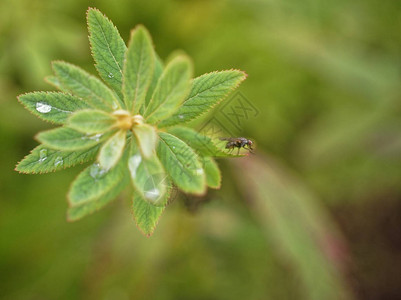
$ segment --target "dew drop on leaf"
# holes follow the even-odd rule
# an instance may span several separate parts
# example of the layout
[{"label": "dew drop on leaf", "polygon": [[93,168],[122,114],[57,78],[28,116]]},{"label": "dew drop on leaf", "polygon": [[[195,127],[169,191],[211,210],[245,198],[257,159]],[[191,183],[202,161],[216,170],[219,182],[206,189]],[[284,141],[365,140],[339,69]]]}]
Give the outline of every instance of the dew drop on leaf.
[{"label": "dew drop on leaf", "polygon": [[140,155],[138,154],[131,156],[128,163],[132,178],[135,178],[136,176],[136,171],[140,164],[142,159]]},{"label": "dew drop on leaf", "polygon": [[99,163],[96,163],[92,165],[90,169],[90,176],[96,180],[99,179],[105,175],[107,171],[101,168]]},{"label": "dew drop on leaf", "polygon": [[177,116],[181,119],[183,119],[185,117],[182,115]]},{"label": "dew drop on leaf", "polygon": [[54,164],[55,167],[60,166],[64,165],[63,164],[63,158],[61,156],[57,156],[59,157],[56,157]]},{"label": "dew drop on leaf", "polygon": [[82,139],[87,139],[96,140],[94,141],[98,142],[100,138],[103,134],[98,133],[100,134],[89,135],[88,137],[88,135],[81,138]]},{"label": "dew drop on leaf", "polygon": [[111,73],[109,73],[108,76],[109,78],[113,78],[115,76]]},{"label": "dew drop on leaf", "polygon": [[47,158],[47,153],[48,153],[47,149],[41,149],[39,153],[39,160],[38,160],[40,163],[46,160]]},{"label": "dew drop on leaf", "polygon": [[202,168],[198,168],[197,170],[196,168],[196,173],[197,175],[201,175],[204,174],[204,170]]},{"label": "dew drop on leaf", "polygon": [[160,195],[160,193],[159,189],[155,188],[152,189],[144,192],[144,196],[149,200],[153,200],[151,201],[157,200]]},{"label": "dew drop on leaf", "polygon": [[37,102],[36,105],[36,110],[41,113],[47,113],[51,111],[52,107],[49,105],[45,103],[41,102]]}]

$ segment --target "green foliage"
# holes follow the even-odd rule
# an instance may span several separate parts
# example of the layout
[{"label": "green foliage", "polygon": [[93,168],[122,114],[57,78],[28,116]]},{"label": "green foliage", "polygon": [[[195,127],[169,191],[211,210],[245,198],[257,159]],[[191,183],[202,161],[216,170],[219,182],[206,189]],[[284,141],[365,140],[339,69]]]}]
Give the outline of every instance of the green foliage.
[{"label": "green foliage", "polygon": [[167,172],[171,177],[173,181],[179,188],[185,192],[201,195],[206,191],[206,181],[203,168],[197,154],[185,142],[170,134],[161,132],[159,133],[160,141],[157,149],[157,153],[162,163],[165,167]]},{"label": "green foliage", "polygon": [[192,83],[192,88],[190,93],[184,103],[171,118],[160,123],[159,127],[166,127],[190,121],[198,117],[207,112],[221,101],[246,78],[246,74],[244,72],[236,70],[225,71],[208,73],[194,79]]},{"label": "green foliage", "polygon": [[[131,180],[133,191],[133,210],[135,221],[143,233],[151,235],[168,201],[173,184],[183,192],[199,195],[205,194],[207,187],[219,188],[221,180],[219,168],[212,158],[230,156],[210,138],[199,134],[195,130],[185,127],[169,128],[169,132],[160,131],[157,124],[164,121],[168,126],[183,123],[198,117],[218,103],[246,77],[243,72],[234,70],[210,73],[191,81],[193,71],[191,59],[183,54],[175,55],[165,67],[155,52],[150,35],[143,26],[138,26],[131,34],[127,48],[114,25],[100,11],[90,8],[87,13],[89,36],[93,58],[102,81],[76,66],[60,61],[53,62],[54,76],[47,77],[47,81],[65,93],[58,92],[38,92],[21,95],[19,99],[25,107],[40,118],[64,126],[39,133],[36,137],[41,144],[17,165],[16,170],[25,173],[38,173],[55,171],[80,163],[90,161],[96,157],[96,161],[79,174],[72,184],[68,194],[69,204],[68,219],[72,221],[79,219],[99,209],[114,199]],[[183,112],[187,116],[184,120],[180,117]]]},{"label": "green foliage", "polygon": [[97,78],[89,74],[85,71],[78,67],[68,63],[60,61],[56,61],[52,64],[55,75],[56,75],[52,81],[57,87],[61,86],[62,88],[79,97],[86,100],[92,107],[110,111],[117,108],[119,104],[118,101],[112,91],[102,82]]},{"label": "green foliage", "polygon": [[132,208],[135,220],[138,227],[145,235],[150,236],[153,232],[157,224],[159,219],[165,208],[164,206],[158,206],[152,205],[149,201],[145,201],[139,194],[134,194]]},{"label": "green foliage", "polygon": [[87,18],[90,43],[93,57],[95,61],[95,65],[101,77],[106,83],[110,85],[120,98],[123,99],[122,94],[123,63],[126,50],[126,46],[117,29],[108,18],[104,16],[101,12],[96,9],[89,9],[87,13]]},{"label": "green foliage", "polygon": [[[167,199],[167,176],[160,161],[155,153],[150,157],[143,156],[136,143],[132,140],[128,164],[132,182],[138,195],[152,205],[157,206],[165,206]],[[140,221],[140,216],[136,218]]]},{"label": "green foliage", "polygon": [[192,66],[189,58],[185,56],[177,56],[170,62],[169,62],[157,83],[155,90],[145,111],[144,116],[149,123],[152,124],[156,123],[166,118],[176,111],[184,100],[189,90],[190,84],[190,79],[192,75]]},{"label": "green foliage", "polygon": [[143,108],[147,91],[151,83],[154,69],[154,60],[155,60],[151,37],[147,31],[143,26],[139,26],[134,30],[132,31],[130,41],[126,55],[124,66],[123,88],[125,104],[130,112],[134,106],[136,114]]},{"label": "green foliage", "polygon": [[78,111],[71,116],[68,121],[68,126],[73,129],[77,130],[77,131],[89,134],[94,134],[104,132],[110,130],[113,126],[116,121],[116,117],[105,112],[101,110],[82,110]]},{"label": "green foliage", "polygon": [[217,164],[213,158],[209,157],[203,157],[202,160],[203,169],[204,169],[206,176],[206,180],[208,187],[216,189],[219,189],[221,186],[221,173]]},{"label": "green foliage", "polygon": [[67,118],[74,112],[90,107],[87,103],[81,100],[80,98],[67,94],[55,92],[34,92],[21,95],[18,98],[21,103],[31,112],[43,120],[51,122],[57,124],[62,124],[66,123]]},{"label": "green foliage", "polygon": [[70,151],[90,148],[100,143],[107,138],[111,134],[99,134],[89,135],[75,130],[68,127],[61,127],[45,131],[40,133],[36,136],[37,140],[47,147],[58,150]]}]

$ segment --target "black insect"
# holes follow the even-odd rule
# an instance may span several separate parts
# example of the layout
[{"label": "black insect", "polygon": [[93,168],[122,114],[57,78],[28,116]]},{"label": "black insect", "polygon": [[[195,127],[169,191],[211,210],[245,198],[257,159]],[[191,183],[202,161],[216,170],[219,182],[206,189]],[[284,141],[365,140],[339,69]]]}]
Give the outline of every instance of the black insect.
[{"label": "black insect", "polygon": [[243,137],[240,137],[236,138],[220,138],[220,140],[225,141],[227,141],[227,143],[225,147],[226,149],[230,149],[229,152],[232,152],[234,148],[238,148],[238,152],[237,153],[238,155],[241,148],[247,149],[249,152],[253,153],[253,149],[252,147],[253,143],[254,142],[249,139]]}]

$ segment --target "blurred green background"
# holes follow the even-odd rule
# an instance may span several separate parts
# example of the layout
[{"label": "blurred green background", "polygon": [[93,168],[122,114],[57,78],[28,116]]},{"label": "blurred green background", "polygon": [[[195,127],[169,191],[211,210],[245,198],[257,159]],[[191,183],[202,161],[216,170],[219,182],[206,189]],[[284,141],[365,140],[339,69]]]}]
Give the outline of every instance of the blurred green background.
[{"label": "blurred green background", "polygon": [[[401,2],[372,0],[303,1],[291,0],[165,0],[65,1],[43,0],[0,0],[0,299],[401,299],[401,114],[400,55]],[[153,236],[147,239],[137,229],[130,213],[130,199],[122,197],[101,211],[76,223],[66,223],[66,193],[71,182],[83,167],[45,175],[23,175],[13,171],[15,164],[37,144],[33,138],[36,132],[52,127],[29,114],[17,101],[17,94],[37,90],[53,90],[42,78],[51,73],[50,62],[58,58],[76,64],[95,74],[87,37],[85,12],[89,5],[97,7],[113,21],[126,41],[131,28],[141,22],[150,30],[158,53],[165,60],[173,50],[182,49],[193,57],[196,75],[215,70],[237,68],[246,71],[249,76],[238,91],[258,110],[257,116],[249,116],[233,134],[253,138],[257,145],[257,154],[243,159],[218,161],[223,171],[222,190],[210,192],[204,199],[180,195],[167,209]],[[215,116],[230,126],[218,107]]]}]

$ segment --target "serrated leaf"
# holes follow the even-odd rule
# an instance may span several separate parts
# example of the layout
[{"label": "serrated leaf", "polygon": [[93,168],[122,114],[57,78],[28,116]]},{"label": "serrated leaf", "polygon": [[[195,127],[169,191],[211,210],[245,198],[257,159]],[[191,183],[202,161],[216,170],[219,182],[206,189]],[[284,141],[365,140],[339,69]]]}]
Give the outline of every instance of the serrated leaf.
[{"label": "serrated leaf", "polygon": [[87,13],[87,17],[90,45],[91,43],[92,55],[96,64],[95,66],[103,80],[110,85],[120,98],[123,99],[122,94],[122,74],[123,64],[126,46],[117,29],[110,20],[106,17],[97,9],[89,8]]},{"label": "serrated leaf", "polygon": [[103,169],[108,170],[115,166],[121,157],[123,152],[126,141],[126,134],[127,134],[125,130],[121,130],[116,133],[109,139],[106,141],[100,150],[98,157],[98,161],[100,165]]},{"label": "serrated leaf", "polygon": [[63,92],[68,92],[66,88],[63,87],[61,82],[58,77],[53,75],[50,75],[45,77],[45,81],[58,89]]},{"label": "serrated leaf", "polygon": [[18,96],[18,100],[31,112],[43,120],[58,124],[64,124],[69,116],[75,111],[90,108],[90,106],[80,99],[71,95],[58,92],[33,92]]},{"label": "serrated leaf", "polygon": [[102,169],[98,163],[93,164],[80,173],[71,186],[68,196],[70,207],[68,211],[68,220],[73,221],[79,219],[101,208],[115,198],[125,187],[129,181],[126,165],[127,161],[127,155],[124,156],[115,167],[108,171]]},{"label": "serrated leaf", "polygon": [[82,110],[76,112],[72,114],[68,121],[68,127],[87,134],[102,133],[107,131],[112,128],[116,121],[117,121],[116,117],[115,117],[110,114],[100,110]]},{"label": "serrated leaf", "polygon": [[147,92],[145,100],[145,105],[140,108],[140,114],[143,115],[146,107],[147,107],[149,103],[157,84],[157,83],[163,72],[163,68],[164,68],[162,60],[158,57],[158,56],[154,51],[155,61],[153,73],[152,80],[148,89]]},{"label": "serrated leaf", "polygon": [[155,60],[152,42],[150,35],[144,27],[140,25],[134,30],[131,33],[130,41],[126,52],[126,56],[124,66],[123,87],[124,101],[128,111],[134,111],[134,113],[138,113],[144,104],[147,91],[150,85],[154,68],[154,60]]},{"label": "serrated leaf", "polygon": [[146,124],[140,124],[133,127],[133,132],[136,138],[140,148],[142,155],[146,158],[148,158],[154,155],[158,139],[157,133],[155,128],[153,126]]},{"label": "serrated leaf", "polygon": [[128,177],[123,177],[117,185],[112,187],[109,192],[101,196],[96,199],[77,205],[68,208],[67,217],[68,221],[76,221],[100,209],[115,199],[124,189],[129,183]]},{"label": "serrated leaf", "polygon": [[210,188],[219,189],[221,186],[221,175],[220,170],[217,164],[213,158],[209,157],[203,157],[202,160],[203,167],[205,171],[207,184]]},{"label": "serrated leaf", "polygon": [[169,63],[166,67],[158,82],[151,99],[145,111],[144,116],[148,123],[154,124],[172,115],[178,108],[181,105],[188,93],[190,88],[190,79],[192,75],[192,67],[190,59],[185,56],[178,56]]},{"label": "serrated leaf", "polygon": [[162,214],[165,208],[164,206],[160,207],[152,205],[152,204],[145,200],[136,192],[133,197],[133,204],[132,208],[135,221],[139,229],[147,236],[152,235],[160,217]]},{"label": "serrated leaf", "polygon": [[60,61],[55,61],[52,65],[55,73],[64,90],[66,89],[73,94],[83,99],[95,108],[110,111],[119,107],[119,103],[118,100],[111,90],[102,82],[97,78],[91,75],[79,67],[72,64]]},{"label": "serrated leaf", "polygon": [[182,191],[195,194],[203,194],[206,190],[206,180],[203,168],[196,153],[184,142],[171,134],[159,132],[160,142],[158,143],[157,152],[158,156],[166,171],[171,177],[173,181]]},{"label": "serrated leaf", "polygon": [[46,146],[54,149],[68,151],[80,150],[87,149],[93,147],[102,142],[110,136],[110,133],[103,134],[99,134],[87,135],[70,128],[66,127],[61,127],[53,129],[47,131],[41,132],[36,136],[37,140],[42,143]]},{"label": "serrated leaf", "polygon": [[214,72],[203,75],[194,79],[192,83],[191,92],[180,108],[169,118],[158,124],[160,128],[188,122],[198,117],[207,112],[219,103],[246,78],[246,74],[244,72],[237,70],[228,70],[226,71]]},{"label": "serrated leaf", "polygon": [[244,156],[242,155],[235,155],[223,150],[224,149],[223,144],[218,147],[215,142],[211,138],[200,133],[190,128],[186,127],[181,127],[177,127],[169,128],[168,132],[172,134],[185,142],[201,156],[224,157],[233,157]]},{"label": "serrated leaf", "polygon": [[51,149],[43,145],[39,145],[31,151],[31,153],[25,157],[22,161],[20,161],[16,167],[16,171],[23,173],[45,173],[50,172],[57,171],[82,163],[89,161],[95,158],[97,153],[99,149],[99,144],[89,149],[73,151],[64,151]]},{"label": "serrated leaf", "polygon": [[135,188],[135,192],[140,194],[142,198],[153,205],[160,206],[164,205],[167,201],[166,195],[167,189],[167,176],[157,156],[154,151],[152,156],[148,158],[143,157],[139,148],[134,140],[132,140],[131,145],[130,153],[128,161],[128,167],[130,172],[132,184]]}]

